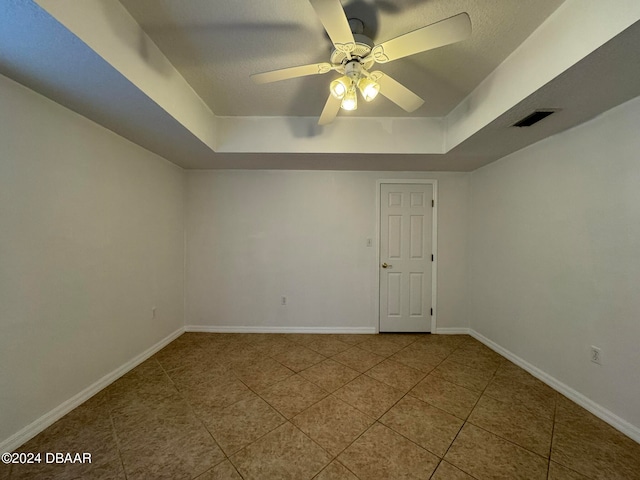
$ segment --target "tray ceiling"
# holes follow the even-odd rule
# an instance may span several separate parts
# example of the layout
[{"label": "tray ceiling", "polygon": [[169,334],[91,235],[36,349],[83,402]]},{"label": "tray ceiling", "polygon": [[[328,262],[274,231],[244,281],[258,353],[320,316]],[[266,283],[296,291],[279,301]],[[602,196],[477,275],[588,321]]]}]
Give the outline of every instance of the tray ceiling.
[{"label": "tray ceiling", "polygon": [[[251,73],[326,60],[330,43],[307,0],[236,2],[213,0],[82,0],[7,0],[0,3],[0,74],[7,76],[185,168],[249,168],[471,171],[542,139],[579,124],[640,94],[640,3],[635,0],[534,0],[523,2],[508,0],[416,0],[343,2],[348,15],[365,21],[365,32],[380,42],[466,10],[471,18],[474,33],[465,41],[385,64],[379,68],[409,86],[427,101],[411,116],[381,97],[324,127],[317,126],[331,74],[256,86],[248,79]],[[559,112],[528,129],[511,128],[511,124],[538,108],[554,108]]]}]

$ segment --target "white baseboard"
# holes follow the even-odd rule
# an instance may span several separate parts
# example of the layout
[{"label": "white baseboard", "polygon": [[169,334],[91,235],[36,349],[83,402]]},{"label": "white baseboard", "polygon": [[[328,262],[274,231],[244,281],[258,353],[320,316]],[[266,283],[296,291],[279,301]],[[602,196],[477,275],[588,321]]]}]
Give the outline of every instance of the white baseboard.
[{"label": "white baseboard", "polygon": [[195,325],[189,325],[184,327],[186,332],[226,333],[295,333],[318,334],[373,334],[378,333],[376,327],[281,327],[257,326],[217,326]]},{"label": "white baseboard", "polygon": [[469,334],[496,352],[508,359],[568,398],[584,408],[594,415],[640,444],[640,429],[618,416],[562,382],[531,364],[477,332],[470,328]]},{"label": "white baseboard", "polygon": [[184,327],[177,330],[120,367],[106,375],[94,383],[22,429],[4,441],[0,442],[0,452],[11,452],[41,432],[81,404],[147,359],[179,336],[184,332]]},{"label": "white baseboard", "polygon": [[435,332],[432,333],[439,334],[449,334],[454,335],[465,334],[469,334],[470,329],[465,327],[457,327],[453,328],[436,328]]}]

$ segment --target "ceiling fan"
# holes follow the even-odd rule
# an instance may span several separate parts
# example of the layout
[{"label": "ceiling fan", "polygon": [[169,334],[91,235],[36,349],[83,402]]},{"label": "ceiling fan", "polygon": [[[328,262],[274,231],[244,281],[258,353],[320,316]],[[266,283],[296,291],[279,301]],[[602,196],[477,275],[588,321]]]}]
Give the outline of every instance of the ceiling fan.
[{"label": "ceiling fan", "polygon": [[357,107],[357,89],[365,101],[371,101],[380,93],[408,112],[414,111],[424,103],[423,99],[392,78],[380,71],[370,71],[376,62],[381,64],[466,39],[471,34],[471,24],[468,14],[462,13],[400,36],[377,45],[369,38],[362,34],[364,26],[360,20],[347,18],[339,0],[309,0],[331,40],[334,48],[330,57],[330,62],[318,63],[282,69],[250,75],[255,84],[269,83],[299,77],[327,73],[335,70],[343,75],[330,83],[330,94],[317,124],[322,125],[330,123],[336,118],[340,108],[354,111]]}]

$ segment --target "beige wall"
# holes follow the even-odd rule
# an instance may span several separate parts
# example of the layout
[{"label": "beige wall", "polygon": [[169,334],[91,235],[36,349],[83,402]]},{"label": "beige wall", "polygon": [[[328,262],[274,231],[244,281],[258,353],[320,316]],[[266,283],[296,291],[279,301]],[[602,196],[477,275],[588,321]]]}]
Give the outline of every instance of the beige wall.
[{"label": "beige wall", "polygon": [[[439,194],[438,328],[466,327],[466,234],[468,199],[468,173],[340,172],[317,171],[187,171],[187,305],[186,322],[188,326],[234,327],[327,328],[376,329],[378,293],[376,287],[378,271],[375,247],[366,247],[366,239],[376,237],[376,180],[381,179],[426,178],[437,179]],[[282,295],[288,296],[288,306],[279,305]]]},{"label": "beige wall", "polygon": [[[640,427],[640,383],[638,373],[640,366],[640,188],[640,102],[639,98],[620,106],[583,125],[548,139],[473,172],[471,179],[471,199],[469,243],[470,271],[469,290],[471,294],[470,321],[473,329],[636,427]],[[602,348],[602,366],[590,362],[590,345]]]},{"label": "beige wall", "polygon": [[[182,169],[0,75],[0,443],[12,435],[183,326],[183,200],[184,181]],[[152,306],[157,307],[155,320],[151,313]]]}]

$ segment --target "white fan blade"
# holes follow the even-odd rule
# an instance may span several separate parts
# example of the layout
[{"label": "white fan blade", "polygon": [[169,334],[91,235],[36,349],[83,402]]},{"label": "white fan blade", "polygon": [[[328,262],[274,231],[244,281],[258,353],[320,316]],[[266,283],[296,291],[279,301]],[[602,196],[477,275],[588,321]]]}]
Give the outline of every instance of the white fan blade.
[{"label": "white fan blade", "polygon": [[309,0],[336,49],[346,53],[353,51],[355,47],[355,41],[345,13],[339,0]]},{"label": "white fan blade", "polygon": [[318,74],[324,74],[334,69],[330,63],[319,63],[282,69],[261,73],[251,75],[250,78],[257,84],[269,83],[292,78]]},{"label": "white fan blade", "polygon": [[395,80],[387,75],[379,71],[371,72],[371,78],[380,85],[380,93],[390,100],[392,101],[408,112],[412,112],[421,106],[424,102],[424,100]]},{"label": "white fan blade", "polygon": [[374,46],[370,55],[374,58],[377,63],[384,63],[428,50],[436,48],[466,39],[471,33],[471,22],[467,13],[462,13],[457,15],[400,36],[378,45]]},{"label": "white fan blade", "polygon": [[318,125],[325,125],[331,123],[336,117],[339,111],[341,105],[341,101],[330,94],[318,122]]}]

